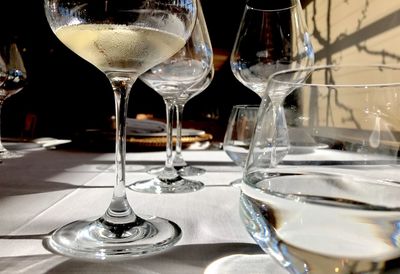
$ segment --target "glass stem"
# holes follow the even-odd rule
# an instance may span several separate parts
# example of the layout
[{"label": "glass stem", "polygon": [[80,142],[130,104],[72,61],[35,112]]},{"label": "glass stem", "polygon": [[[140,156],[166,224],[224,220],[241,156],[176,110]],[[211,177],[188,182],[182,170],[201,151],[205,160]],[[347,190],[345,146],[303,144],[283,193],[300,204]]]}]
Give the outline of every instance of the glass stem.
[{"label": "glass stem", "polygon": [[182,153],[182,121],[184,106],[184,104],[180,103],[176,103],[176,123],[177,121],[176,128],[176,140],[175,155],[173,161],[174,166],[180,167],[184,166],[188,165],[187,164],[183,158]]},{"label": "glass stem", "polygon": [[0,152],[2,152],[6,151],[6,150],[2,144],[1,138],[2,140],[1,129],[1,112],[3,104],[3,100],[0,100]]},{"label": "glass stem", "polygon": [[173,166],[173,154],[172,156],[173,148],[173,127],[174,107],[174,102],[168,98],[164,100],[166,107],[166,158],[164,170],[158,177],[162,182],[167,183],[172,183],[180,179],[179,175]]},{"label": "glass stem", "polygon": [[271,156],[270,167],[273,168],[277,166],[277,143],[278,125],[277,121],[278,113],[280,107],[280,103],[274,102],[272,102],[272,106],[273,120],[274,125],[273,129],[274,129],[272,137],[272,143]]},{"label": "glass stem", "polygon": [[104,216],[103,219],[109,223],[118,224],[125,224],[135,222],[137,218],[129,204],[126,196],[125,179],[125,169],[126,147],[126,122],[128,102],[130,90],[135,80],[128,77],[116,77],[111,80],[112,87],[113,86],[115,102],[116,126],[116,137],[115,166],[115,170],[116,180],[111,203]]}]

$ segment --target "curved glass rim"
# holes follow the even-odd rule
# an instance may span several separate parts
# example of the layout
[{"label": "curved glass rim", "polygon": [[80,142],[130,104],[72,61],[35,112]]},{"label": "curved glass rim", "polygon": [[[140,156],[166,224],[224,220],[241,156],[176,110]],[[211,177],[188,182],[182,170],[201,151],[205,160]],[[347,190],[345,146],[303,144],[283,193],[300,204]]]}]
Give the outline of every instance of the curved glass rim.
[{"label": "curved glass rim", "polygon": [[253,104],[240,104],[238,105],[233,105],[233,108],[239,108],[243,109],[248,108],[257,108],[257,110],[260,106],[261,105]]},{"label": "curved glass rim", "polygon": [[246,4],[246,8],[250,10],[260,11],[265,12],[277,12],[289,10],[294,8],[297,7],[297,4],[294,4],[290,6],[285,8],[275,9],[267,9],[257,8],[253,7],[248,4]]},{"label": "curved glass rim", "polygon": [[332,88],[336,87],[349,88],[362,88],[385,87],[391,87],[400,86],[400,78],[398,82],[381,83],[349,84],[333,84],[311,83],[299,82],[279,80],[275,79],[277,76],[286,74],[290,73],[303,72],[309,71],[311,73],[320,70],[332,68],[377,68],[396,69],[400,71],[400,65],[396,64],[331,64],[327,65],[320,65],[314,66],[302,67],[291,69],[283,70],[276,72],[269,77],[268,82],[273,82],[298,87],[302,86],[309,87],[319,87]]}]

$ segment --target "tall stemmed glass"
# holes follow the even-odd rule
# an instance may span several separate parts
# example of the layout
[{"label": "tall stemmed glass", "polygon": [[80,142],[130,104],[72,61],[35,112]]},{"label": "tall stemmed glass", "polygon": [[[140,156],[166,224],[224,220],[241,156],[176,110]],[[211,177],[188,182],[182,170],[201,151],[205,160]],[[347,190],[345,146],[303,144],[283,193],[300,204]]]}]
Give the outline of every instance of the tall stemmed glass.
[{"label": "tall stemmed glass", "polygon": [[127,199],[125,185],[126,123],[128,100],[131,87],[137,78],[148,69],[166,60],[183,47],[193,28],[197,10],[195,1],[187,0],[129,0],[125,1],[113,0],[45,0],[45,9],[48,22],[58,38],[75,53],[94,65],[106,75],[110,81],[115,95],[116,121],[116,150],[115,154],[116,180],[111,203],[103,216],[94,220],[84,220],[71,223],[55,231],[48,241],[49,247],[55,251],[73,257],[91,259],[110,259],[137,256],[160,251],[175,244],[181,238],[181,230],[176,224],[168,220],[155,217],[147,218],[136,216]]},{"label": "tall stemmed glass", "polygon": [[[301,5],[299,0],[264,1],[259,0],[249,0],[246,5],[230,59],[231,68],[234,75],[240,82],[263,98],[266,91],[268,77],[273,73],[280,70],[310,65],[314,64],[314,53],[304,19]],[[289,151],[288,131],[282,103],[289,92],[283,93],[270,90],[265,100],[271,100],[272,104],[270,111],[271,123],[269,141],[271,162],[271,166],[276,166]]]},{"label": "tall stemmed glass", "polygon": [[11,42],[1,46],[3,47],[0,50],[0,68],[5,68],[0,71],[0,159],[18,158],[23,156],[23,154],[14,151],[10,151],[6,149],[3,145],[1,141],[1,111],[3,104],[6,99],[22,90],[26,83],[26,78],[27,76],[25,67],[22,58],[16,43],[15,42]]},{"label": "tall stemmed glass", "polygon": [[214,76],[214,68],[211,64],[211,68],[208,74],[199,82],[194,86],[190,88],[178,96],[175,103],[176,109],[176,122],[177,120],[176,129],[176,142],[175,153],[173,159],[173,163],[174,167],[179,169],[179,174],[183,176],[194,176],[204,174],[205,170],[201,168],[192,166],[187,164],[183,157],[182,152],[182,128],[183,112],[185,104],[191,99],[206,89],[210,84]]},{"label": "tall stemmed glass", "polygon": [[212,67],[212,51],[205,20],[201,8],[199,8],[195,27],[190,37],[185,46],[176,54],[163,63],[156,66],[139,77],[143,82],[153,89],[163,97],[166,107],[167,126],[166,159],[164,167],[156,173],[157,177],[147,180],[135,182],[129,187],[136,191],[152,193],[181,193],[197,191],[205,185],[198,181],[183,178],[179,172],[174,168],[173,161],[173,144],[172,139],[173,117],[173,111],[177,102],[183,102],[183,97],[187,100],[195,95],[197,91],[194,92],[189,89],[207,77]]}]

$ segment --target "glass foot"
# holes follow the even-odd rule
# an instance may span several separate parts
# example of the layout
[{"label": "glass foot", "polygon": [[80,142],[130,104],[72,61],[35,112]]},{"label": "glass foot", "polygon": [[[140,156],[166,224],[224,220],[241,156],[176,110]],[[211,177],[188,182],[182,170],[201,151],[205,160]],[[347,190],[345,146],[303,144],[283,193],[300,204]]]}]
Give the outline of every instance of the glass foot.
[{"label": "glass foot", "polygon": [[156,175],[160,174],[164,172],[164,166],[158,166],[160,167],[155,167],[147,170],[148,175],[149,174]]},{"label": "glass foot", "polygon": [[110,225],[101,218],[94,221],[77,221],[66,225],[56,230],[45,243],[46,247],[52,251],[73,258],[91,260],[118,260],[151,254],[162,251],[174,245],[182,237],[182,231],[178,225],[168,220],[156,217],[149,218],[138,218],[136,222],[130,228],[127,224],[115,225]]},{"label": "glass foot", "polygon": [[179,175],[184,176],[199,176],[205,173],[206,171],[206,170],[201,168],[195,167],[188,165],[186,166],[180,167],[176,167],[178,171]]},{"label": "glass foot", "polygon": [[[204,169],[200,168],[187,165],[188,166],[184,166],[178,167],[179,166],[173,167],[179,172],[177,173],[181,176],[199,176],[205,173],[207,171]],[[160,167],[155,167],[148,170],[147,171],[148,174],[157,175],[159,175],[163,173],[165,169],[164,170],[164,166]]]},{"label": "glass foot", "polygon": [[130,189],[139,192],[159,194],[164,193],[185,193],[198,191],[204,187],[204,185],[202,182],[189,180],[183,178],[179,178],[179,179],[172,182],[164,182],[157,178],[141,181],[132,184],[127,187]]},{"label": "glass foot", "polygon": [[23,157],[23,154],[18,152],[6,150],[1,150],[0,153],[0,159],[10,159]]},{"label": "glass foot", "polygon": [[236,187],[240,187],[240,186],[242,182],[242,178],[239,178],[235,180],[229,183],[231,184],[228,185]]}]

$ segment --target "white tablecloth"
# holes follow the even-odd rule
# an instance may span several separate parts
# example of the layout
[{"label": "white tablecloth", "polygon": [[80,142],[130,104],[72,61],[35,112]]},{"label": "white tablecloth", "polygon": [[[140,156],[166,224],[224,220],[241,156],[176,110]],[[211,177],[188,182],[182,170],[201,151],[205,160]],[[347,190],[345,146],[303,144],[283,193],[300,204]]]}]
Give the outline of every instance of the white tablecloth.
[{"label": "white tablecloth", "polygon": [[[53,230],[74,220],[100,216],[104,213],[110,201],[115,178],[113,169],[114,157],[112,153],[96,153],[73,151],[35,149],[26,153],[23,158],[4,160],[0,167],[0,273],[135,273],[146,274],[163,273],[190,274],[203,273],[207,274],[286,273],[270,257],[262,252],[246,232],[238,214],[239,188],[228,185],[241,176],[241,169],[235,166],[223,151],[184,151],[184,157],[190,164],[205,168],[207,172],[203,175],[191,178],[204,182],[207,186],[198,192],[182,194],[150,194],[138,193],[128,189],[128,198],[137,215],[155,215],[169,219],[177,223],[183,229],[183,237],[174,248],[157,255],[114,263],[91,263],[71,259],[51,253],[43,247],[42,242]],[[145,153],[127,153],[127,183],[153,177],[145,171],[152,166],[164,165],[165,152],[149,152]],[[285,159],[285,164],[297,163],[301,160],[333,159],[345,159],[343,153],[332,154],[328,155],[329,150],[320,150],[307,154],[289,155]],[[365,173],[364,169],[354,169],[343,166],[343,170],[355,173]],[[388,179],[398,178],[398,172],[386,173]],[[307,166],[292,166],[298,169],[307,169]]]},{"label": "white tablecloth", "polygon": [[[115,177],[113,169],[114,157],[112,153],[103,154],[99,153],[38,149],[27,152],[22,158],[5,160],[0,165],[0,273],[176,273],[244,273],[238,265],[246,266],[248,262],[253,261],[252,268],[244,267],[252,273],[265,273],[265,268],[279,272],[279,267],[268,256],[263,254],[246,232],[240,220],[238,210],[239,189],[228,184],[241,176],[241,170],[233,164],[223,151],[185,151],[184,156],[187,161],[208,171],[204,175],[191,178],[203,181],[207,186],[198,192],[182,194],[145,194],[127,190],[130,203],[138,215],[155,215],[169,219],[177,223],[183,229],[183,237],[174,248],[157,255],[115,263],[92,263],[75,260],[53,254],[43,247],[42,242],[54,229],[72,221],[103,215],[111,198]],[[165,157],[165,152],[150,152],[146,153],[127,153],[127,178],[128,184],[141,179],[153,177],[145,172],[151,166],[163,165]],[[258,257],[246,255],[262,253]]]}]

